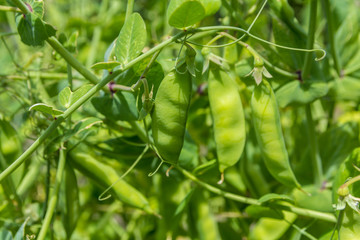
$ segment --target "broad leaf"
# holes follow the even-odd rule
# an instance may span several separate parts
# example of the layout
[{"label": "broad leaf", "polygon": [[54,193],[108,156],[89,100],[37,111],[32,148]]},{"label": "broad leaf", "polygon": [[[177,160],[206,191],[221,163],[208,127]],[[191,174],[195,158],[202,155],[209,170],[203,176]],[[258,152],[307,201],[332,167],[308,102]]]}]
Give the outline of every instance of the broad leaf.
[{"label": "broad leaf", "polygon": [[56,109],[49,105],[42,103],[38,103],[33,105],[29,108],[29,111],[33,110],[48,114],[55,116],[63,114],[63,111]]},{"label": "broad leaf", "polygon": [[50,37],[55,35],[56,31],[52,26],[48,24],[43,21],[43,12],[44,14],[43,5],[43,0],[36,1],[32,0],[26,3],[27,7],[30,9],[30,13],[25,15],[21,13],[17,13],[15,18],[17,26],[18,31],[22,41],[24,43],[31,46],[41,46],[45,43],[43,42]]},{"label": "broad leaf", "polygon": [[169,24],[170,25],[177,28],[185,28],[193,25],[197,23],[205,17],[205,11],[204,7],[201,2],[200,2],[196,0],[171,0],[168,7],[167,12],[167,16]]},{"label": "broad leaf", "polygon": [[106,95],[107,96],[97,97],[93,98],[91,101],[96,110],[105,116],[110,119],[115,120],[131,121],[138,120],[139,116],[136,105],[136,97],[135,93],[125,92],[118,92],[112,96]]},{"label": "broad leaf", "polygon": [[146,27],[141,15],[137,13],[133,13],[125,23],[121,30],[116,43],[115,52],[117,59],[120,63],[124,65],[131,61],[139,55],[145,46],[146,42]]},{"label": "broad leaf", "polygon": [[346,77],[338,79],[336,79],[330,83],[330,94],[337,100],[343,100],[354,101],[359,102],[360,100],[360,90],[359,92],[360,86],[360,80],[352,77],[346,76]]},{"label": "broad leaf", "polygon": [[205,15],[207,16],[215,14],[220,8],[221,6],[221,0],[199,0],[202,4],[205,10]]},{"label": "broad leaf", "polygon": [[89,129],[94,125],[102,123],[102,120],[99,119],[94,117],[89,117],[91,118],[88,118],[81,120],[78,122],[76,124],[71,130],[66,133],[64,138],[63,141],[66,141],[73,136]]},{"label": "broad leaf", "polygon": [[328,91],[328,87],[327,83],[323,82],[306,82],[302,83],[296,80],[288,83],[278,89],[275,94],[277,100],[280,107],[283,108],[290,105],[297,106],[307,104],[312,102],[319,98],[320,98],[326,95]]}]

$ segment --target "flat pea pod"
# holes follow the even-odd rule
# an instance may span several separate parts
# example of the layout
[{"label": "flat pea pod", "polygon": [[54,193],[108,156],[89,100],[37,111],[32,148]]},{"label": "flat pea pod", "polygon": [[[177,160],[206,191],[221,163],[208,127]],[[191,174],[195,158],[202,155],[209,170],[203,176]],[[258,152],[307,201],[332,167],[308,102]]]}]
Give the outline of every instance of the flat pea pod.
[{"label": "flat pea pod", "polygon": [[271,175],[281,183],[287,186],[292,187],[296,186],[296,187],[301,188],[291,168],[288,155],[285,144],[284,138],[282,132],[278,107],[274,93],[269,83],[264,79],[258,86],[256,86],[252,95],[251,102],[252,118],[258,144],[264,159],[265,164]]},{"label": "flat pea pod", "polygon": [[208,81],[208,91],[211,113],[213,121],[214,136],[216,145],[217,156],[220,172],[223,173],[225,169],[232,166],[238,162],[243,152],[246,137],[244,113],[241,100],[236,82],[232,79],[228,73],[217,68],[211,69]]},{"label": "flat pea pod", "polygon": [[124,203],[137,208],[141,209],[150,214],[154,214],[153,210],[150,206],[148,200],[135,188],[122,179],[119,180],[119,176],[115,170],[111,167],[97,160],[92,156],[88,154],[81,152],[71,152],[71,164],[82,173],[86,176],[92,179],[102,187],[106,187],[110,186],[114,182],[119,181],[112,187],[112,192],[118,199]]},{"label": "flat pea pod", "polygon": [[155,100],[154,109],[152,113],[152,132],[155,145],[159,153],[165,162],[173,164],[177,164],[184,141],[185,130],[187,117],[191,95],[191,75],[186,70],[186,73],[182,74],[176,71],[171,71],[162,81],[159,86]]}]

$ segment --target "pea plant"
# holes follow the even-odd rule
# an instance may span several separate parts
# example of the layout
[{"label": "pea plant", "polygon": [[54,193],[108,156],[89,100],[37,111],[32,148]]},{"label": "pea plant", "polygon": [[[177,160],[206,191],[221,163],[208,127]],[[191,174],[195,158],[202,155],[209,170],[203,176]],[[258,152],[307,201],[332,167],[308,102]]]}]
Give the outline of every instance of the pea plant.
[{"label": "pea plant", "polygon": [[1,34],[0,105],[0,239],[248,239],[252,240],[291,239],[360,239],[360,134],[359,130],[360,118],[360,33],[359,1],[323,0],[218,0],[78,1],[7,0],[0,3]]}]

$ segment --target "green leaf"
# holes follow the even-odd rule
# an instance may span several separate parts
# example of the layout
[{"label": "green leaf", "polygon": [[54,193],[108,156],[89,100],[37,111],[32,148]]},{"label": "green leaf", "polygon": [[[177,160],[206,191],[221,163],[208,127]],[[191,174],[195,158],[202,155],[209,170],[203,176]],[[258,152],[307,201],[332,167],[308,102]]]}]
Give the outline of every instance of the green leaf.
[{"label": "green leaf", "polygon": [[[273,22],[273,31],[275,43],[280,45],[299,48],[305,48],[305,38],[298,34],[290,28],[288,28],[286,24],[281,20],[274,15]],[[304,61],[304,54],[294,51],[290,51],[286,49],[276,48],[281,56],[282,61],[293,69],[301,69]]]},{"label": "green leaf", "polygon": [[0,239],[5,240],[13,240],[13,238],[11,232],[5,229],[2,229],[0,233]]},{"label": "green leaf", "polygon": [[185,28],[194,25],[205,17],[205,11],[204,7],[199,1],[195,0],[171,0],[168,7],[167,11],[167,15],[169,24],[170,25],[177,28]]},{"label": "green leaf", "polygon": [[29,111],[33,110],[48,114],[55,116],[63,114],[63,111],[56,109],[49,105],[42,103],[38,103],[33,105],[29,108]]},{"label": "green leaf", "polygon": [[92,85],[90,84],[86,84],[77,89],[75,92],[72,92],[69,87],[64,88],[59,94],[59,100],[62,105],[67,108],[68,108],[84,95],[86,93],[91,89]]},{"label": "green leaf", "polygon": [[137,110],[136,101],[136,97],[135,93],[125,92],[118,92],[112,96],[106,95],[107,96],[97,97],[93,98],[91,101],[96,110],[105,116],[110,119],[115,120],[131,121],[138,120],[139,114]]},{"label": "green leaf", "polygon": [[16,234],[15,235],[14,240],[23,240],[25,237],[25,227],[30,218],[31,217],[28,217],[21,226],[18,230]]},{"label": "green leaf", "polygon": [[325,96],[328,92],[328,87],[327,83],[323,82],[307,82],[301,83],[300,81],[294,80],[284,85],[277,90],[275,94],[277,100],[280,107],[283,108],[290,105],[295,106],[299,106],[310,103],[321,97]]},{"label": "green leaf", "polygon": [[97,70],[103,70],[103,69],[111,71],[111,70],[120,65],[121,65],[121,63],[116,61],[111,61],[107,62],[100,62],[95,64],[91,66],[92,69]]},{"label": "green leaf", "polygon": [[343,77],[345,78],[336,79],[330,83],[330,94],[337,100],[342,100],[359,102],[360,100],[360,90],[359,92],[360,86],[360,79],[351,77],[347,76]]},{"label": "green leaf", "polygon": [[263,206],[249,205],[245,210],[247,214],[251,217],[256,218],[264,218],[283,219],[284,217],[282,211],[278,210],[279,209]]},{"label": "green leaf", "polygon": [[270,193],[263,196],[259,199],[259,202],[262,204],[275,201],[282,201],[293,202],[293,199],[290,197],[286,195],[271,193]]},{"label": "green leaf", "polygon": [[[304,191],[302,191],[298,189],[294,189],[293,194],[292,194],[294,198],[296,206],[297,206],[308,209],[324,212],[333,212],[332,201],[332,195],[331,190],[327,189],[319,189],[318,187],[314,187],[314,185],[309,185],[311,186],[305,186],[303,187]],[[307,193],[303,192],[306,191]]]},{"label": "green leaf", "polygon": [[56,31],[52,26],[44,22],[41,17],[34,13],[30,13],[25,15],[18,13],[15,19],[16,21],[18,32],[21,38],[21,41],[27,45],[32,46],[42,46],[45,40],[55,35]]},{"label": "green leaf", "polygon": [[195,77],[196,75],[195,59],[196,55],[196,51],[188,44],[186,44],[186,53],[185,60],[187,68],[190,74]]},{"label": "green leaf", "polygon": [[76,124],[71,130],[66,133],[64,138],[63,141],[66,141],[73,136],[89,129],[93,126],[97,124],[101,124],[103,121],[100,119],[94,117],[90,117],[79,121]]},{"label": "green leaf", "polygon": [[221,6],[221,0],[199,0],[202,4],[205,10],[205,15],[208,16],[215,14],[220,8]]},{"label": "green leaf", "polygon": [[124,65],[126,64],[138,56],[141,52],[145,46],[147,33],[146,32],[146,27],[141,15],[137,13],[133,13],[125,23],[121,30],[116,43],[115,50],[115,55],[117,59],[120,63]]}]

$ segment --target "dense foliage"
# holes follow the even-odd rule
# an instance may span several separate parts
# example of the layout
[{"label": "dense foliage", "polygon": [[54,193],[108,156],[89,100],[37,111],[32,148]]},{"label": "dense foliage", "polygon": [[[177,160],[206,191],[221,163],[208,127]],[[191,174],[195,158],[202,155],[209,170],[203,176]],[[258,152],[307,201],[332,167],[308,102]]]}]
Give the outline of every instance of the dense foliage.
[{"label": "dense foliage", "polygon": [[0,239],[249,239],[253,240],[290,239],[360,239],[359,179],[360,175],[360,50],[360,2],[356,0],[241,0],[132,0],[124,1],[56,0],[2,0],[0,7],[0,216]]}]

